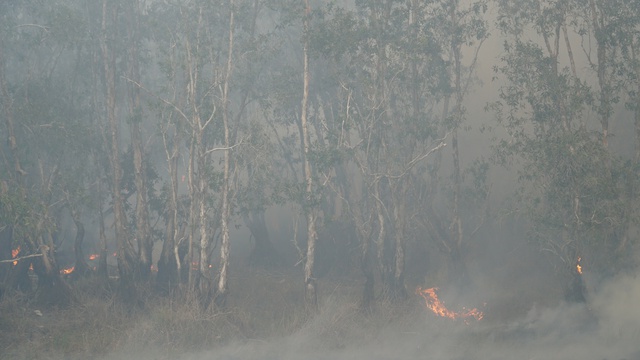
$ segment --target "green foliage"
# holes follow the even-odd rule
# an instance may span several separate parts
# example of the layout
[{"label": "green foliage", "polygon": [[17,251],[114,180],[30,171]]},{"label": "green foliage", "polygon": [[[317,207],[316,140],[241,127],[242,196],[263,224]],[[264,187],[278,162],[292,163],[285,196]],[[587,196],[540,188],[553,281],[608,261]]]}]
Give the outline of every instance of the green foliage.
[{"label": "green foliage", "polygon": [[[598,64],[592,63],[593,73],[585,75],[560,64],[560,55],[549,44],[560,41],[562,24],[576,25],[578,34],[587,37],[595,31],[588,15],[592,9],[585,2],[568,8],[567,2],[548,2],[540,8],[536,1],[524,2],[500,1],[499,27],[507,37],[502,64],[496,70],[509,81],[500,90],[500,101],[491,106],[510,138],[502,141],[495,147],[497,160],[503,164],[510,164],[518,171],[521,187],[519,193],[519,207],[530,222],[530,234],[545,249],[553,252],[569,265],[579,256],[588,256],[594,270],[607,272],[612,261],[620,260],[622,266],[629,259],[624,259],[621,252],[629,226],[637,221],[637,210],[629,206],[629,189],[637,188],[637,180],[628,174],[628,160],[617,154],[603,142],[603,132],[592,130],[587,116],[590,105],[601,116],[603,127],[616,103],[620,84],[613,81],[599,82],[599,92],[579,76],[607,74],[610,66],[617,67],[615,61],[609,63],[610,58],[601,57]],[[609,11],[606,4],[599,4],[598,10],[607,21],[607,26],[616,24],[614,14]],[[524,36],[523,30],[531,27],[543,40]],[[615,41],[611,39],[597,46],[606,47],[615,54]],[[585,14],[585,22],[568,20],[576,13]],[[613,36],[617,31],[609,28],[606,33]]]}]

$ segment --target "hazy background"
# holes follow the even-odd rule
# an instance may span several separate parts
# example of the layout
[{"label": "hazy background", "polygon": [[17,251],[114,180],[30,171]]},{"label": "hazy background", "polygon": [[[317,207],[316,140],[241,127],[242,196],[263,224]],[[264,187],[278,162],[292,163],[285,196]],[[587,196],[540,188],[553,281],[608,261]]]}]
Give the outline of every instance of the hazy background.
[{"label": "hazy background", "polygon": [[[0,301],[31,316],[23,323],[46,329],[13,331],[19,315],[0,317],[0,344],[16,359],[32,348],[36,359],[74,357],[220,359],[640,359],[640,282],[638,278],[640,199],[640,67],[635,53],[640,47],[640,4],[631,0],[549,1],[525,0],[467,1],[374,0],[322,2],[281,0],[149,1],[24,0],[0,2],[0,262]],[[451,311],[477,308],[485,314],[483,320],[455,321],[433,315],[415,289],[437,287],[439,297]],[[79,313],[94,309],[105,318],[55,330],[76,305]],[[305,302],[305,275],[318,283],[317,309]],[[106,323],[98,332],[113,334],[104,344],[94,344],[86,329]],[[309,253],[308,213],[317,227],[316,252]],[[307,115],[311,151],[304,152],[302,112]],[[302,109],[304,75],[309,79],[308,109]],[[109,313],[122,315],[122,328],[109,325]],[[85,261],[88,265],[82,273],[60,274]],[[12,257],[36,255],[14,266]],[[364,291],[369,275],[373,289],[368,299]],[[218,282],[228,265],[228,285]],[[303,277],[310,256],[316,263]],[[35,308],[47,314],[41,319],[32,315]],[[310,163],[310,180],[303,169]]]}]

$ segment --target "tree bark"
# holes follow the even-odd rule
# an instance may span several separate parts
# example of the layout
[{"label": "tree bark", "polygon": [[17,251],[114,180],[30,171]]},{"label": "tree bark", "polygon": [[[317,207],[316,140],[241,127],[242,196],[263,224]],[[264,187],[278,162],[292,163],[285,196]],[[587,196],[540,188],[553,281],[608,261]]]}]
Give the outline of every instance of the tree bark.
[{"label": "tree bark", "polygon": [[140,128],[143,118],[139,86],[140,78],[138,48],[139,38],[139,0],[132,0],[128,13],[129,59],[128,66],[129,77],[136,83],[129,83],[129,111],[134,171],[134,179],[136,190],[136,236],[138,248],[138,275],[141,280],[148,281],[150,273],[152,260],[153,243],[150,228],[147,195],[147,180],[142,137]]},{"label": "tree bark", "polygon": [[314,188],[313,177],[310,160],[310,140],[308,118],[309,83],[310,79],[309,62],[309,25],[311,10],[309,0],[305,0],[305,11],[303,21],[303,90],[301,108],[300,125],[302,131],[303,163],[304,176],[306,184],[304,205],[307,223],[307,246],[304,270],[305,298],[305,303],[308,309],[317,309],[317,285],[314,273],[315,250],[317,238],[316,223],[316,213],[314,201]]},{"label": "tree bark", "polygon": [[592,25],[594,29],[594,37],[596,41],[597,69],[597,75],[600,94],[600,108],[599,110],[602,135],[602,146],[608,149],[608,140],[609,120],[611,116],[611,106],[609,97],[610,93],[607,76],[607,46],[605,38],[606,35],[602,27],[606,25],[598,18],[598,9],[595,0],[590,0],[589,3],[591,14]]},{"label": "tree bark", "polygon": [[170,196],[168,204],[166,220],[166,233],[158,265],[157,284],[162,288],[168,290],[173,285],[177,285],[179,280],[177,268],[179,257],[174,257],[174,248],[177,248],[176,243],[179,239],[178,236],[180,225],[178,206],[178,162],[180,151],[181,137],[178,129],[174,126],[176,131],[171,140],[172,144],[171,149],[167,137],[167,128],[163,132],[163,139],[170,180]]},{"label": "tree bark", "polygon": [[121,290],[121,294],[126,301],[133,300],[135,296],[135,288],[133,282],[133,276],[135,265],[135,255],[129,237],[120,186],[120,180],[122,176],[119,153],[119,123],[117,118],[116,109],[115,64],[115,55],[112,42],[116,35],[108,31],[108,22],[110,22],[110,28],[114,29],[118,10],[116,6],[107,0],[103,0],[102,19],[102,30],[101,45],[106,87],[105,95],[106,99],[107,119],[110,132],[110,146],[109,159],[111,167],[111,188],[113,203],[114,223],[117,242],[117,256]]},{"label": "tree bark", "polygon": [[[74,248],[75,262],[74,269],[72,273],[72,278],[77,279],[84,276],[90,272],[90,269],[85,259],[85,258],[82,246],[83,244],[85,233],[85,229],[84,225],[81,221],[77,210],[74,205],[69,204],[72,218],[74,223],[76,227],[76,236],[74,242]],[[71,201],[67,198],[68,203]]]},{"label": "tree bark", "polygon": [[228,54],[222,96],[222,113],[224,137],[223,164],[222,202],[221,217],[221,236],[220,269],[215,299],[216,305],[222,307],[226,304],[226,300],[228,295],[228,281],[230,246],[229,230],[230,210],[230,201],[229,197],[230,189],[230,161],[231,163],[229,111],[228,107],[229,97],[229,84],[232,71],[233,54],[234,46],[234,18],[235,12],[234,5],[234,1],[230,0],[229,4],[230,8],[229,23]]}]

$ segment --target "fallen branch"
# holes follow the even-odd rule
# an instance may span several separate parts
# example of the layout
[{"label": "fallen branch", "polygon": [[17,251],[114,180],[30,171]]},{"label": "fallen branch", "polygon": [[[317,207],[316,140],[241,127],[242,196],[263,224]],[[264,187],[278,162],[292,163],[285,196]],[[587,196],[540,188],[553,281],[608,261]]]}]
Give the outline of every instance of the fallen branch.
[{"label": "fallen branch", "polygon": [[30,258],[43,256],[43,254],[31,254],[33,255],[21,256],[23,257],[18,257],[11,259],[4,260],[0,260],[0,263],[5,263],[14,262],[21,261],[19,260]]}]

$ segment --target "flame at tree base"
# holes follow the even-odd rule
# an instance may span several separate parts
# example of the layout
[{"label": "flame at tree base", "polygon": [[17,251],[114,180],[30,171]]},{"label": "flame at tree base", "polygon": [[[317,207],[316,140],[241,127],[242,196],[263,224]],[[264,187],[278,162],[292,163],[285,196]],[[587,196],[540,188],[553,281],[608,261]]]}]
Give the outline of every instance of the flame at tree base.
[{"label": "flame at tree base", "polygon": [[580,263],[581,259],[581,257],[578,257],[577,260],[576,265],[576,269],[578,274],[581,275],[583,274],[582,267]]},{"label": "flame at tree base", "polygon": [[416,293],[424,298],[427,308],[437,315],[439,316],[448,318],[453,320],[462,319],[466,322],[468,318],[475,318],[476,320],[480,320],[484,317],[484,313],[475,308],[467,310],[464,307],[462,312],[455,312],[448,309],[441,300],[440,301],[436,293],[438,288],[433,288],[423,289],[418,286]]},{"label": "flame at tree base", "polygon": [[65,275],[71,274],[75,269],[75,266],[71,266],[73,267],[65,268],[60,270],[60,274]]}]

